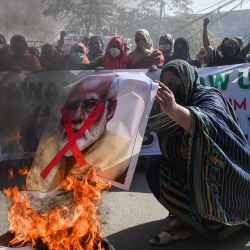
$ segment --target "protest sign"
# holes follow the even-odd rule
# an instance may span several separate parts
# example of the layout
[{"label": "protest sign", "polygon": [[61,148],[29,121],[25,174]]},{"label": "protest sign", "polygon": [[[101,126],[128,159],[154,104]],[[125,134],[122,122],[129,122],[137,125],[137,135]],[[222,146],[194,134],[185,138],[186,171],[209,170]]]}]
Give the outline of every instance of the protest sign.
[{"label": "protest sign", "polygon": [[216,88],[222,92],[227,98],[231,104],[234,109],[239,121],[241,127],[250,145],[250,105],[249,107],[250,99],[250,64],[242,64],[240,65],[234,65],[217,67],[201,69],[198,70],[200,78],[200,83],[204,85],[209,86]]},{"label": "protest sign", "polygon": [[[247,139],[249,144],[250,144],[250,83],[250,63],[246,64],[234,65],[197,69],[199,76],[199,80],[200,84],[216,88],[222,92],[227,98],[231,104],[234,109],[236,114],[239,121],[240,126],[244,133]],[[160,155],[159,149],[159,145],[157,137],[153,132],[150,143],[149,144],[146,140],[143,144],[141,152],[141,156],[156,155]],[[149,74],[152,79],[159,79],[160,71]]]}]

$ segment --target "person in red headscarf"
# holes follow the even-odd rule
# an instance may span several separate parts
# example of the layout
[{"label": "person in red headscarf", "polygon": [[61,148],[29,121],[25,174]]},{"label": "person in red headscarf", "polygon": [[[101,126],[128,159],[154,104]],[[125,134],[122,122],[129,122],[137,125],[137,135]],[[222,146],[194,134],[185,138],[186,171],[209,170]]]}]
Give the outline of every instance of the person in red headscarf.
[{"label": "person in red headscarf", "polygon": [[111,39],[108,44],[106,50],[104,57],[104,62],[105,60],[104,67],[106,69],[126,69],[127,67],[127,55],[125,51],[125,45],[123,41],[120,37],[115,37]]},{"label": "person in red headscarf", "polygon": [[64,69],[67,70],[86,70],[91,68],[89,60],[87,56],[87,50],[84,44],[80,42],[75,44],[74,44],[70,50],[69,54],[65,56],[64,61]]}]

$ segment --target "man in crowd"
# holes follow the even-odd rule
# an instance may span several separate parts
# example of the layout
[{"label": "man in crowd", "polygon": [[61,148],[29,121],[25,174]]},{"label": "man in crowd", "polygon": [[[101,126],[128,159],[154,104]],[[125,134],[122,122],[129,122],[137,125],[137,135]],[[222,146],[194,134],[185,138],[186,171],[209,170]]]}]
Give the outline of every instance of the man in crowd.
[{"label": "man in crowd", "polygon": [[116,134],[107,130],[107,124],[113,117],[115,113],[117,105],[118,83],[118,77],[114,75],[112,76],[91,76],[77,83],[71,92],[63,108],[67,110],[73,132],[76,133],[83,125],[87,119],[93,112],[98,104],[104,104],[104,111],[98,115],[98,117],[94,122],[76,142],[78,147],[85,157],[86,163],[82,167],[77,163],[70,150],[65,155],[63,158],[49,174],[44,180],[40,175],[41,173],[51,161],[58,152],[61,149],[67,144],[69,139],[65,131],[64,126],[61,126],[58,133],[50,137],[40,144],[34,161],[27,179],[27,190],[34,190],[43,192],[47,192],[57,188],[62,182],[68,174],[80,176],[88,171],[89,168],[94,167],[98,175],[113,180],[115,180],[124,174],[129,164],[128,147],[128,141]]}]

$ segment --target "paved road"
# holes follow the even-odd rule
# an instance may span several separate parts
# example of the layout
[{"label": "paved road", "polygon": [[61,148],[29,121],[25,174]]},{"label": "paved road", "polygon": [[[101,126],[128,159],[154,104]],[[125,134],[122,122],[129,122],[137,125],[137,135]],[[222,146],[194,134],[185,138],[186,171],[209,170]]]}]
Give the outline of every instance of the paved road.
[{"label": "paved road", "polygon": [[[168,213],[154,198],[148,189],[144,175],[143,170],[136,171],[136,174],[130,192],[126,192],[113,189],[111,192],[106,192],[103,199],[103,203],[101,207],[103,233],[115,247],[116,250],[154,250],[158,249],[185,250],[250,250],[250,229],[246,228],[228,239],[218,242],[210,241],[196,233],[187,241],[176,243],[166,247],[153,247],[149,245],[147,241],[150,238],[161,229],[164,223],[164,219]],[[0,229],[0,233],[4,233],[8,226],[6,219],[6,207],[2,196],[0,196],[0,216],[1,220]]]},{"label": "paved road", "polygon": [[221,241],[211,241],[196,233],[188,240],[183,242],[175,243],[170,246],[160,247],[153,247],[148,244],[148,240],[164,226],[164,219],[167,215],[167,211],[154,199],[147,186],[143,171],[142,170],[136,172],[130,192],[113,192],[107,194],[104,200],[105,207],[108,207],[109,211],[108,218],[108,225],[104,225],[104,233],[117,250],[153,250],[160,249],[183,250],[250,250],[250,229],[246,228],[228,239]]}]

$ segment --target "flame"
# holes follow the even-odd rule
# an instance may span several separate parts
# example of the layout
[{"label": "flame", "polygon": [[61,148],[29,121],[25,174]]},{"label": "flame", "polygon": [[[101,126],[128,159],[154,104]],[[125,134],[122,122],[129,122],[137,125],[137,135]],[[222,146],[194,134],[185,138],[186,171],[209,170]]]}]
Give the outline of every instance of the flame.
[{"label": "flame", "polygon": [[110,187],[110,184],[106,184],[97,177],[95,169],[92,168],[80,179],[75,176],[68,176],[62,186],[62,190],[66,193],[72,192],[72,206],[70,207],[60,205],[51,211],[42,213],[31,207],[31,201],[29,200],[27,192],[20,192],[17,187],[5,189],[4,192],[9,199],[11,199],[13,204],[8,214],[8,219],[10,223],[10,231],[15,233],[15,238],[10,242],[10,246],[16,246],[20,247],[28,244],[35,248],[38,239],[42,241],[43,244],[47,245],[50,250],[64,250],[79,249],[94,250],[92,249],[103,250],[101,243],[103,239],[100,228],[100,221],[97,207],[101,199],[103,190]]},{"label": "flame", "polygon": [[4,141],[8,143],[12,143],[19,144],[22,138],[20,132],[16,132],[15,134],[10,134],[12,135],[6,136],[4,137]]},{"label": "flame", "polygon": [[22,168],[18,170],[19,175],[23,176],[27,176],[29,172],[28,168]]},{"label": "flame", "polygon": [[14,170],[13,169],[9,169],[8,174],[9,172],[9,177],[8,175],[9,179],[13,179],[14,175]]}]

